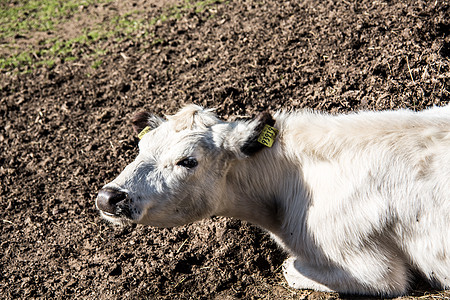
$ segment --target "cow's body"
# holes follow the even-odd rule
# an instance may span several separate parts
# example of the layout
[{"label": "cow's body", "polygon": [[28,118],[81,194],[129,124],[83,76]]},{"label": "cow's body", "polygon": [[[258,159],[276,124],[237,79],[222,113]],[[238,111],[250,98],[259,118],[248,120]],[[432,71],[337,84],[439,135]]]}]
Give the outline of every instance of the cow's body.
[{"label": "cow's body", "polygon": [[433,284],[441,288],[450,288],[450,106],[432,109],[418,113],[405,110],[382,112],[366,112],[355,114],[334,116],[305,112],[276,114],[274,126],[280,131],[272,149],[258,146],[255,139],[267,117],[250,122],[229,123],[220,121],[210,112],[195,106],[189,106],[165,122],[141,116],[135,120],[136,127],[141,128],[143,123],[150,124],[156,129],[145,135],[140,143],[140,155],[112,182],[105,186],[96,202],[106,219],[162,226],[177,226],[213,215],[231,216],[253,222],[268,230],[274,239],[292,255],[284,264],[285,277],[291,287],[348,293],[392,295],[404,294],[408,288],[412,270],[417,270]]}]

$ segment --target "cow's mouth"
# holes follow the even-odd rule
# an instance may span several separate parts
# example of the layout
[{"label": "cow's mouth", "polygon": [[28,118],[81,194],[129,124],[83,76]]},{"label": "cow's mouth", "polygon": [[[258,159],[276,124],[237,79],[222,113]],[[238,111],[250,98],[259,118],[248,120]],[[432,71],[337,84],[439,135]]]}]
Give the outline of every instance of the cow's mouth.
[{"label": "cow's mouth", "polygon": [[115,218],[118,217],[114,214],[104,211],[100,211],[103,215],[107,217],[111,217]]},{"label": "cow's mouth", "polygon": [[113,213],[108,212],[100,209],[100,214],[102,218],[112,223],[120,225],[126,225],[135,224],[135,223],[129,212],[129,210],[119,209],[117,212]]}]

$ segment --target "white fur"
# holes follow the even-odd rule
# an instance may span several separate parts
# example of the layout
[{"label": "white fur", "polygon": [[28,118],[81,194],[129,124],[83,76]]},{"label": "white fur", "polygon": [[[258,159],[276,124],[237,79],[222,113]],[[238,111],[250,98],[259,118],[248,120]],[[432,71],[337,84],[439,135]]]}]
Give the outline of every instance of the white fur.
[{"label": "white fur", "polygon": [[[240,152],[240,148],[254,130],[258,121],[230,123],[219,121],[212,112],[193,106],[188,106],[153,131],[145,135],[139,145],[141,154],[114,181],[105,186],[127,191],[132,217],[108,216],[111,221],[140,223],[156,226],[178,226],[213,215],[231,216],[255,223],[268,230],[276,241],[288,251],[291,257],[284,264],[285,277],[291,287],[348,293],[395,296],[407,293],[412,270],[418,271],[436,287],[446,289],[450,287],[450,106],[434,108],[418,113],[406,110],[378,112],[365,112],[335,116],[306,112],[275,114],[276,126],[280,131],[274,146],[249,157]],[[177,165],[178,161],[186,157],[195,157],[200,164],[194,169],[187,169]]]}]

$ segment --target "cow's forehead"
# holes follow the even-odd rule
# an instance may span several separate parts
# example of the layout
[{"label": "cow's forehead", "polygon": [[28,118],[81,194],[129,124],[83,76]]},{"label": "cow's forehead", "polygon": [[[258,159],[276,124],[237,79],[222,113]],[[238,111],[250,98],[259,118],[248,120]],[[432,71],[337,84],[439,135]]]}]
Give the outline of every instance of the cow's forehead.
[{"label": "cow's forehead", "polygon": [[198,129],[194,130],[187,130],[189,129],[178,131],[174,130],[168,123],[161,124],[159,127],[144,135],[139,143],[140,152],[145,152],[157,157],[166,156],[175,156],[190,155],[187,153],[194,151],[199,145],[200,140],[204,138],[207,131]]}]

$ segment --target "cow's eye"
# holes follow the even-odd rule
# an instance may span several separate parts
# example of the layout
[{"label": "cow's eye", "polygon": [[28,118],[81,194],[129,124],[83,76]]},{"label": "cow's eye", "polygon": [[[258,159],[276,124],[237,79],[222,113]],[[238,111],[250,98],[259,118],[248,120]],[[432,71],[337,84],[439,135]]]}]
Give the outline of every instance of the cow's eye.
[{"label": "cow's eye", "polygon": [[181,166],[187,168],[193,168],[197,166],[198,165],[198,161],[194,158],[190,157],[179,161],[177,164],[179,166]]}]

